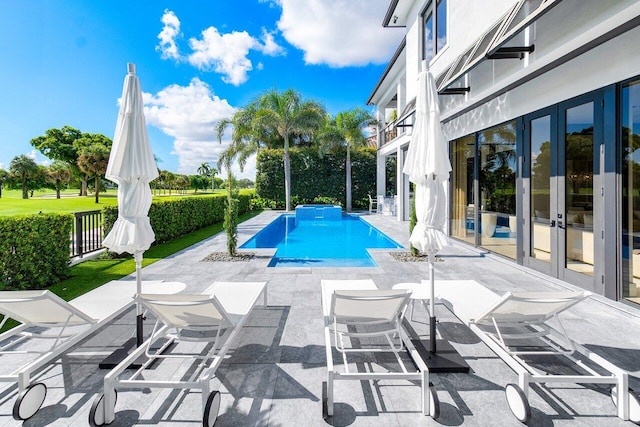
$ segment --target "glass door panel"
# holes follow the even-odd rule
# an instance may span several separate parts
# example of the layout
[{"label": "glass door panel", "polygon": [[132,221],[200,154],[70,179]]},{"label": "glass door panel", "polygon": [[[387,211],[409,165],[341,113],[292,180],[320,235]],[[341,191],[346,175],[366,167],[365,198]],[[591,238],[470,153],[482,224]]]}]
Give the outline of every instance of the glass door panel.
[{"label": "glass door panel", "polygon": [[[594,274],[594,255],[595,251],[593,231],[594,130],[594,102],[589,102],[565,110],[564,173],[564,229],[565,265],[566,269],[591,276]],[[559,215],[559,225],[563,224]]]},{"label": "glass door panel", "polygon": [[480,236],[479,240],[480,246],[491,251],[513,259],[517,257],[516,241],[517,237],[516,200],[517,156],[516,145],[516,122],[512,121],[494,127],[478,133],[480,205]]},{"label": "glass door panel", "polygon": [[621,195],[622,203],[621,249],[622,259],[622,288],[621,297],[628,301],[640,304],[640,80],[625,84],[621,90],[620,112],[621,116],[622,164],[622,191]]},{"label": "glass door panel", "polygon": [[551,146],[551,115],[546,115],[530,121],[530,151],[529,156],[530,162],[530,222],[529,257],[547,263],[551,263],[551,251],[552,229],[550,225],[551,219],[551,161],[552,157]]},{"label": "glass door panel", "polygon": [[475,232],[476,226],[474,196],[474,169],[475,137],[472,135],[453,141],[451,145],[452,151],[451,159],[453,164],[452,187],[451,236],[457,238],[475,245]]}]

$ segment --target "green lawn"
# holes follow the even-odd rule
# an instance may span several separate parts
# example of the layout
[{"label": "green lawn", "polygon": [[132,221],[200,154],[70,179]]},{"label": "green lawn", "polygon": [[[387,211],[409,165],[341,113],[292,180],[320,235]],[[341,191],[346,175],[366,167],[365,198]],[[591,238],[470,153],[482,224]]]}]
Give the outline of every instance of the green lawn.
[{"label": "green lawn", "polygon": [[[95,197],[92,195],[84,197],[78,196],[78,190],[63,190],[61,199],[56,199],[55,192],[51,190],[41,191],[36,191],[33,198],[25,199],[21,198],[21,190],[3,190],[0,200],[0,216],[8,216],[21,214],[52,213],[69,213],[102,209],[105,206],[113,206],[117,205],[117,194],[116,190],[109,190],[105,193],[101,193],[99,197],[99,203],[95,204]],[[207,192],[201,192],[195,193],[191,190],[183,194],[178,194],[174,191],[170,195],[167,191],[166,194],[155,195],[152,200],[167,200],[185,197],[209,197],[207,196],[226,194],[224,190],[216,189],[215,193]],[[243,190],[242,193],[248,191],[252,192],[254,190]]]}]

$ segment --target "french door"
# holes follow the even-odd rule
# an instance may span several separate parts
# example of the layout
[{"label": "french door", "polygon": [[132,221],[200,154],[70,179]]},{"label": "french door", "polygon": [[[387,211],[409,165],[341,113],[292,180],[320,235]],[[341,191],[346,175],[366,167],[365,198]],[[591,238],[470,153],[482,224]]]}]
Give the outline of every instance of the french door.
[{"label": "french door", "polygon": [[600,172],[603,146],[602,94],[597,92],[570,100],[525,116],[523,124],[523,208],[524,216],[523,251],[523,263],[537,270],[588,289],[596,290],[596,277],[601,277],[603,255],[602,224],[602,185]]}]

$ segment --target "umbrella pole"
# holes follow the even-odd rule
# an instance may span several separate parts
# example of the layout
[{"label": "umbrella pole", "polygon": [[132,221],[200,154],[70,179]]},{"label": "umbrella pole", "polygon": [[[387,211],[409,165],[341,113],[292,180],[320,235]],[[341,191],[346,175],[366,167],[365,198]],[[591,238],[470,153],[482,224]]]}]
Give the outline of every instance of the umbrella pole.
[{"label": "umbrella pole", "polygon": [[137,347],[141,346],[143,342],[143,316],[142,309],[141,305],[139,301],[139,296],[142,292],[141,269],[142,258],[143,252],[137,250],[134,254],[135,263],[136,267],[136,294],[135,298],[136,302],[136,341]]},{"label": "umbrella pole", "polygon": [[429,323],[430,327],[430,353],[436,353],[436,328],[435,305],[435,287],[434,270],[434,266],[436,251],[428,251],[429,264],[430,280],[430,319]]}]

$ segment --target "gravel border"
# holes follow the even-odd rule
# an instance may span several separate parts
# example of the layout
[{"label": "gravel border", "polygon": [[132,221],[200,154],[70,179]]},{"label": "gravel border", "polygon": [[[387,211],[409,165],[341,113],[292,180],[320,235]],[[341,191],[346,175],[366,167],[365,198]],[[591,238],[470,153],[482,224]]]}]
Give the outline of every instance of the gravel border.
[{"label": "gravel border", "polygon": [[[409,252],[405,252],[397,251],[395,252],[390,252],[390,254],[396,261],[401,262],[428,262],[428,256],[425,254],[419,254],[418,256],[414,256]],[[436,262],[442,261],[442,259],[436,256]]]},{"label": "gravel border", "polygon": [[226,252],[213,252],[204,258],[202,261],[209,262],[239,262],[243,261],[247,262],[255,257],[255,253],[251,252],[236,253],[236,256],[231,256]]}]

